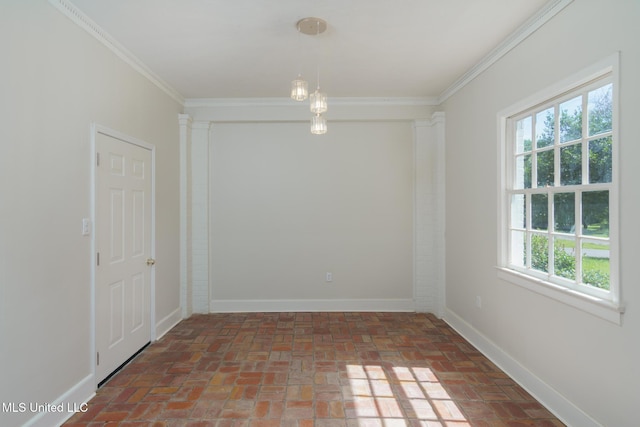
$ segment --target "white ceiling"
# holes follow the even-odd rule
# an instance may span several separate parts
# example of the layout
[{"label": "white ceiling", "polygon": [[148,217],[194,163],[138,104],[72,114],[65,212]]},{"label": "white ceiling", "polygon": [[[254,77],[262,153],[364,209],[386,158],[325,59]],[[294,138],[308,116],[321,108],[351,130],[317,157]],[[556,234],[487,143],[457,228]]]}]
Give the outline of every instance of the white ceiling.
[{"label": "white ceiling", "polygon": [[[163,80],[186,98],[279,98],[288,96],[290,81],[300,72],[315,87],[316,67],[320,69],[321,87],[332,97],[438,97],[546,5],[548,0],[219,0],[70,0],[73,4]],[[328,31],[318,36],[299,34],[294,26],[298,20],[309,16],[320,17],[328,22]]]}]

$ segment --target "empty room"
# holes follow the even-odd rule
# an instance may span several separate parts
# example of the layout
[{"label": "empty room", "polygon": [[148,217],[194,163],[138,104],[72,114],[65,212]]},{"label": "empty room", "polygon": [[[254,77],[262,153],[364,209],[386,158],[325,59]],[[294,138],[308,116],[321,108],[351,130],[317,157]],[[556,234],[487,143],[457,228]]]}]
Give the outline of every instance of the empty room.
[{"label": "empty room", "polygon": [[638,424],[635,408],[640,398],[640,321],[637,259],[640,169],[632,164],[640,155],[639,138],[631,125],[640,112],[634,96],[640,96],[640,3],[636,0],[352,0],[243,0],[1,0],[0,141],[0,426],[229,426],[354,427],[377,426],[520,426],[631,427]]}]

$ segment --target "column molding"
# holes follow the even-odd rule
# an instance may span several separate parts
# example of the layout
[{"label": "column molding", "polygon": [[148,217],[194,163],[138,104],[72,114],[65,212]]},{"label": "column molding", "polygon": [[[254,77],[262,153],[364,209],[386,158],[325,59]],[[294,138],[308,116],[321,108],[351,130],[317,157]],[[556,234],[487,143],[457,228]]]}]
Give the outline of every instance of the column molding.
[{"label": "column molding", "polygon": [[178,114],[179,128],[180,175],[180,302],[182,318],[188,318],[192,313],[192,293],[191,260],[191,182],[190,175],[191,163],[190,159],[191,149],[191,134],[192,118],[187,114]]},{"label": "column molding", "polygon": [[436,111],[429,120],[414,120],[414,244],[413,275],[415,310],[419,312],[430,312],[441,318],[445,311],[445,258],[444,223],[445,219],[444,208],[444,179],[445,175],[444,142],[444,113]]},{"label": "column molding", "polygon": [[209,184],[210,139],[211,121],[193,121],[192,128],[191,163],[191,235],[192,260],[191,264],[193,285],[192,300],[193,313],[209,313],[210,309],[209,304],[211,297],[210,274],[209,268],[210,261],[209,214],[210,210],[209,201],[210,182]]}]

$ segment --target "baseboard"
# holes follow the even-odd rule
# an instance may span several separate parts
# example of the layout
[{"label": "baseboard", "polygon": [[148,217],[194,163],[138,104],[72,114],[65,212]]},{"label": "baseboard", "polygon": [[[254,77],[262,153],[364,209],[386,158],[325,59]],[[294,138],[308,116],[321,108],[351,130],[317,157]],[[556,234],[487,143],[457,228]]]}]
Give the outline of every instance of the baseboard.
[{"label": "baseboard", "polygon": [[370,311],[405,312],[411,312],[415,311],[415,304],[413,299],[361,299],[299,300],[210,300],[210,312],[214,313],[235,312],[311,312],[326,311],[330,312],[343,311],[347,312]]},{"label": "baseboard", "polygon": [[162,319],[156,324],[156,335],[155,340],[159,339],[179,323],[182,319],[182,314],[181,307],[178,308]]},{"label": "baseboard", "polygon": [[[38,413],[22,426],[25,427],[44,427],[59,426],[67,420],[77,412],[85,411],[88,409],[87,402],[95,396],[95,380],[93,374],[87,376],[62,395],[45,407],[43,412]],[[25,402],[27,411],[29,408],[29,403]]]},{"label": "baseboard", "polygon": [[[87,409],[86,403],[95,396],[95,380],[93,375],[89,375],[83,379],[45,408],[44,412],[39,412],[23,425],[23,427],[44,427],[59,426],[76,413]],[[181,312],[181,308],[178,308],[171,313],[156,324],[156,339],[160,338],[170,330],[182,320]],[[29,402],[25,402],[27,412],[30,409]]]},{"label": "baseboard", "polygon": [[445,312],[444,320],[454,329],[508,375],[557,417],[568,426],[581,427],[603,427],[600,424],[538,377],[477,330],[454,312],[448,309]]}]

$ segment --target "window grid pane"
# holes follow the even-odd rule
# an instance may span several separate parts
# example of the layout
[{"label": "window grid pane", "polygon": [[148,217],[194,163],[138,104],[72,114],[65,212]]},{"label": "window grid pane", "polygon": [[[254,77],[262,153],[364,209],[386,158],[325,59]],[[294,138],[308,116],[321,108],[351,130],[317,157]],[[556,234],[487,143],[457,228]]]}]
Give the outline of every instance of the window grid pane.
[{"label": "window grid pane", "polygon": [[579,96],[566,101],[560,104],[560,142],[563,143],[581,139],[582,137],[582,96]]},{"label": "window grid pane", "polygon": [[604,191],[586,191],[582,193],[582,231],[585,236],[589,236],[609,238],[609,190]]},{"label": "window grid pane", "polygon": [[552,186],[554,185],[554,150],[548,150],[537,153],[537,188]]},{"label": "window grid pane", "polygon": [[531,188],[531,181],[532,183],[531,172],[532,167],[531,160],[531,154],[525,154],[516,156],[514,172],[515,174],[514,189],[518,189]]},{"label": "window grid pane", "polygon": [[511,250],[510,251],[509,260],[510,264],[523,268],[526,267],[526,233],[522,231],[512,231],[510,238],[511,245],[510,246]]},{"label": "window grid pane", "polygon": [[536,143],[536,148],[542,148],[550,146],[554,144],[554,135],[555,121],[554,108],[552,107],[545,110],[538,112],[535,117],[536,121],[535,129]]},{"label": "window grid pane", "polygon": [[511,209],[511,227],[518,229],[525,229],[527,216],[526,215],[526,196],[523,194],[512,194]]},{"label": "window grid pane", "polygon": [[580,143],[560,148],[560,167],[561,171],[560,173],[561,185],[578,185],[582,183],[582,148]]},{"label": "window grid pane", "polygon": [[531,228],[535,230],[548,230],[548,194],[533,194],[531,197],[531,204],[532,208],[531,217]]},{"label": "window grid pane", "polygon": [[554,211],[554,231],[570,234],[576,234],[575,213],[575,193],[556,193],[554,196],[554,201],[553,205]]},{"label": "window grid pane", "polygon": [[597,135],[603,133],[608,132],[612,130],[612,97],[613,85],[609,84],[589,92],[587,97],[588,101],[587,107],[588,111],[588,122],[589,136]]},{"label": "window grid pane", "polygon": [[[584,292],[588,288],[598,292],[608,291],[610,286],[609,191],[607,185],[612,183],[613,170],[612,101],[613,85],[609,83],[600,87],[578,90],[573,97],[565,98],[530,113],[523,113],[515,123],[512,149],[513,191],[509,197],[509,265],[523,271],[536,272],[535,277],[546,277],[550,281]],[[583,123],[583,110],[588,111]],[[568,187],[564,191],[554,185]],[[597,189],[589,186],[597,183]]]},{"label": "window grid pane", "polygon": [[548,272],[549,252],[549,240],[546,235],[538,234],[533,234],[531,237],[531,268],[540,271],[544,272]]},{"label": "window grid pane", "polygon": [[610,246],[608,242],[596,242],[587,240],[583,240],[581,246],[580,254],[581,252],[582,275],[581,282],[590,286],[607,291],[610,289]]},{"label": "window grid pane", "polygon": [[532,120],[531,116],[530,116],[517,121],[516,126],[515,153],[521,153],[531,151],[532,147]]},{"label": "window grid pane", "polygon": [[612,181],[612,135],[604,138],[589,141],[589,183],[608,183]]},{"label": "window grid pane", "polygon": [[557,276],[574,281],[575,281],[576,277],[575,241],[574,239],[569,239],[558,237],[554,238],[554,274]]}]

